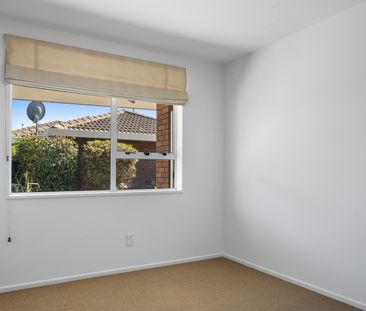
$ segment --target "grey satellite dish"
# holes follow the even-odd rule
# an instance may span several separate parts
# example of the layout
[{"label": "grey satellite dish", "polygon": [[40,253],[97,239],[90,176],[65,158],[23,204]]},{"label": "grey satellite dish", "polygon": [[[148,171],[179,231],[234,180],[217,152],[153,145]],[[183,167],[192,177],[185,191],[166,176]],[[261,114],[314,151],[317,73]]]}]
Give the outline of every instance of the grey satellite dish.
[{"label": "grey satellite dish", "polygon": [[45,115],[46,109],[44,105],[41,101],[33,101],[28,105],[27,110],[27,115],[30,120],[34,123],[36,124],[36,135],[38,135],[38,122],[43,119],[44,115]]},{"label": "grey satellite dish", "polygon": [[43,119],[44,115],[45,115],[46,109],[44,105],[41,101],[33,101],[28,105],[27,110],[27,114],[29,119],[34,123],[36,123]]}]

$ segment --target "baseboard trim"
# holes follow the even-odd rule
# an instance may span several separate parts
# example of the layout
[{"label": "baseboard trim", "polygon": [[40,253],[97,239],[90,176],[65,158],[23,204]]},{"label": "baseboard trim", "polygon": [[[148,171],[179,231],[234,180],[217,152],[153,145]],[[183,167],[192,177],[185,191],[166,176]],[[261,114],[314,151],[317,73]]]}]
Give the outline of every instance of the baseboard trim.
[{"label": "baseboard trim", "polygon": [[317,286],[308,283],[292,277],[286,275],[264,267],[258,265],[248,261],[231,255],[224,252],[223,257],[262,272],[294,284],[326,296],[358,308],[362,310],[366,310],[366,303],[361,302],[333,292]]},{"label": "baseboard trim", "polygon": [[162,261],[153,263],[131,266],[119,268],[87,273],[72,275],[71,276],[59,277],[48,279],[36,281],[17,284],[0,287],[0,293],[15,291],[23,289],[38,287],[57,284],[91,278],[110,275],[149,269],[173,265],[186,263],[199,261],[221,257],[223,257],[223,253],[212,253],[214,254],[209,254],[198,256],[178,259]]}]

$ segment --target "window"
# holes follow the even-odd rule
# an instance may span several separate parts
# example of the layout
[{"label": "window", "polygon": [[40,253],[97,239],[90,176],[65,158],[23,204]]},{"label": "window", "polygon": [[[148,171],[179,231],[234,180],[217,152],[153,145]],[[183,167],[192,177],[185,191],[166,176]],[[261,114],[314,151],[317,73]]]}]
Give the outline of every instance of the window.
[{"label": "window", "polygon": [[8,148],[10,191],[13,196],[25,196],[29,193],[42,193],[102,191],[119,193],[157,191],[180,188],[179,173],[181,160],[178,152],[179,140],[179,127],[182,108],[171,105],[140,102],[125,99],[63,92],[13,85],[9,87],[9,141]]},{"label": "window", "polygon": [[14,197],[27,196],[27,193],[83,193],[94,191],[113,193],[160,191],[172,189],[181,189],[182,154],[181,149],[182,106],[188,101],[186,69],[182,67],[143,60],[44,41],[5,34],[5,67],[4,78],[7,83],[7,132],[9,136],[7,147],[7,157],[9,164],[9,192]]}]

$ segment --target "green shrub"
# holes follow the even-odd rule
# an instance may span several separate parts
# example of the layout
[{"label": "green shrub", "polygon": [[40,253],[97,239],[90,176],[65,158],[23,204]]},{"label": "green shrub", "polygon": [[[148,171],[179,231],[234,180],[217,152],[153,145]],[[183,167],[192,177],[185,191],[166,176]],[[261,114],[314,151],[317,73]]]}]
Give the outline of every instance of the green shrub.
[{"label": "green shrub", "polygon": [[[106,140],[94,140],[92,141],[88,141],[82,148],[80,156],[80,187],[84,190],[110,190],[110,141]],[[128,187],[132,180],[136,175],[136,166],[137,160],[133,159],[119,159],[117,162],[117,182],[116,180],[118,189],[124,189]],[[138,151],[129,144],[118,143],[118,150],[128,152]]]},{"label": "green shrub", "polygon": [[60,137],[50,137],[24,136],[16,139],[12,147],[13,167],[12,181],[13,185],[13,191],[22,192],[40,191],[44,192],[51,191],[71,191],[76,189],[76,180],[75,175],[77,167],[78,148],[73,139]]}]

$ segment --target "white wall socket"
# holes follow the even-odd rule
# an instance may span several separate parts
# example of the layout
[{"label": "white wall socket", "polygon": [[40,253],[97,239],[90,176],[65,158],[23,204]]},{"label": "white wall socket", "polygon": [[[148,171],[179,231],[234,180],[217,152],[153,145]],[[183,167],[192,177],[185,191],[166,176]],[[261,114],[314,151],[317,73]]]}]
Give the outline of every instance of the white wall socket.
[{"label": "white wall socket", "polygon": [[134,244],[134,233],[130,232],[126,233],[126,245],[127,247],[135,245]]}]

